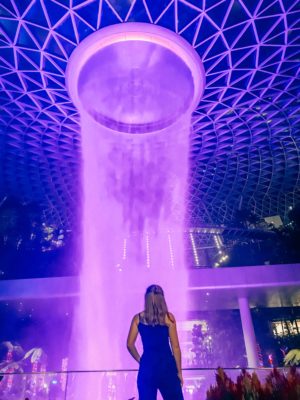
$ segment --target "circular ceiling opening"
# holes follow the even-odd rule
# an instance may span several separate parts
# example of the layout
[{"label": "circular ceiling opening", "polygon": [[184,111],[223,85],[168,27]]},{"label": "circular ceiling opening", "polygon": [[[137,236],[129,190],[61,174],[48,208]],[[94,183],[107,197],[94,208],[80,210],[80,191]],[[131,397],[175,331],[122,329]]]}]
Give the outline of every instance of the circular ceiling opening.
[{"label": "circular ceiling opening", "polygon": [[115,131],[131,133],[144,133],[158,131],[171,125],[187,113],[190,114],[198,104],[204,88],[204,73],[201,61],[194,49],[178,35],[163,28],[148,24],[132,23],[127,23],[105,28],[91,35],[78,46],[72,55],[69,63],[67,72],[68,86],[71,97],[80,112],[85,111],[97,122]]}]

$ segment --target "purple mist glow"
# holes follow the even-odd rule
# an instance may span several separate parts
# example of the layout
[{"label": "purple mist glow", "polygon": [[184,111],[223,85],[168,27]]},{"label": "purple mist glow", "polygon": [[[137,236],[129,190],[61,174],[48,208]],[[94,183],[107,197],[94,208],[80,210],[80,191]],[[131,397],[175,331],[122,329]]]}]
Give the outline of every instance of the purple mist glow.
[{"label": "purple mist glow", "polygon": [[[128,23],[103,29],[89,37],[79,45],[71,58],[67,74],[70,94],[81,115],[82,153],[83,159],[83,262],[80,279],[80,298],[75,325],[76,344],[73,350],[76,359],[74,368],[84,370],[127,368],[133,365],[125,349],[126,335],[132,316],[143,308],[143,295],[147,285],[156,282],[164,287],[170,309],[182,316],[186,308],[187,281],[183,238],[188,162],[190,125],[191,113],[198,103],[203,90],[204,80],[200,60],[190,45],[174,33],[152,25]],[[89,382],[76,397],[96,400],[99,392],[95,383]]]}]

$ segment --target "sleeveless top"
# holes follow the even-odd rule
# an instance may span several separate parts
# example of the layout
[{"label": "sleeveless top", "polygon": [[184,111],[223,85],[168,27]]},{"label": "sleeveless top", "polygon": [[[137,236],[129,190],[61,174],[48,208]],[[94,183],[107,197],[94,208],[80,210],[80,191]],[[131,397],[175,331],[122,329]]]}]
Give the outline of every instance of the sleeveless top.
[{"label": "sleeveless top", "polygon": [[169,329],[167,325],[162,325],[158,324],[154,325],[149,325],[143,322],[141,315],[139,313],[139,320],[138,329],[141,336],[143,347],[143,358],[149,358],[161,356],[173,356],[172,353],[169,342]]}]

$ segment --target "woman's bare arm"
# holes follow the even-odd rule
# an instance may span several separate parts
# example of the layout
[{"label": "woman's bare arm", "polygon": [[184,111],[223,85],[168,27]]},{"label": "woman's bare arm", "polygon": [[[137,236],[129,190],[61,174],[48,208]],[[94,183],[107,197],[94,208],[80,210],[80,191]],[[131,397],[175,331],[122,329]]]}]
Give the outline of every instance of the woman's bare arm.
[{"label": "woman's bare arm", "polygon": [[128,335],[127,342],[127,348],[132,357],[139,363],[140,361],[140,356],[135,345],[138,333],[138,325],[139,319],[138,315],[135,315],[132,320]]},{"label": "woman's bare arm", "polygon": [[178,373],[178,376],[181,382],[182,385],[183,383],[182,371],[181,360],[181,351],[179,343],[177,329],[176,322],[175,318],[173,314],[169,313],[169,316],[167,316],[167,323],[169,330],[169,334],[172,351],[174,356]]}]

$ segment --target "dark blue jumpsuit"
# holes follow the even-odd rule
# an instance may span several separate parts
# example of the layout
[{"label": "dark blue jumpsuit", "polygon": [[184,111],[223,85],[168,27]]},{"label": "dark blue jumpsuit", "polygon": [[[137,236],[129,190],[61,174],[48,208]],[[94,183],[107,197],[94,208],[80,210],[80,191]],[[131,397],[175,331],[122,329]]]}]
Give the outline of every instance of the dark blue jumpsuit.
[{"label": "dark blue jumpsuit", "polygon": [[144,351],[140,361],[140,365],[137,382],[139,395],[139,400],[157,400],[157,390],[159,390],[164,400],[183,400],[183,396],[180,382],[177,371],[176,363],[169,344],[169,335],[168,326],[164,325],[149,325],[142,323],[140,318],[138,329],[141,336]]}]

